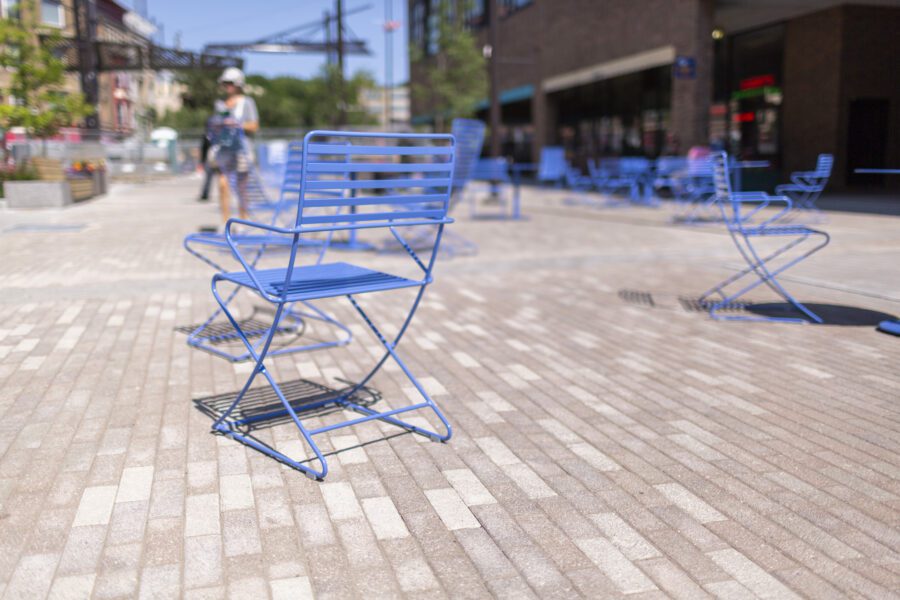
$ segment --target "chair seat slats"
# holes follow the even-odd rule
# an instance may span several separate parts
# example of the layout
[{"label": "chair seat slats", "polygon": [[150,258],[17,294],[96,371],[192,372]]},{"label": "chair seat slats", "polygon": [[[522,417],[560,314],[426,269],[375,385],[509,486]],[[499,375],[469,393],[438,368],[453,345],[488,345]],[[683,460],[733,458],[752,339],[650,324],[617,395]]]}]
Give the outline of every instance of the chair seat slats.
[{"label": "chair seat slats", "polygon": [[[285,285],[288,269],[282,268],[259,270],[255,273],[265,292],[274,295],[283,297],[289,302],[389,290],[423,285],[425,282],[413,280],[341,262],[293,268],[289,282]],[[241,286],[256,287],[245,271],[225,273],[223,278]]]}]

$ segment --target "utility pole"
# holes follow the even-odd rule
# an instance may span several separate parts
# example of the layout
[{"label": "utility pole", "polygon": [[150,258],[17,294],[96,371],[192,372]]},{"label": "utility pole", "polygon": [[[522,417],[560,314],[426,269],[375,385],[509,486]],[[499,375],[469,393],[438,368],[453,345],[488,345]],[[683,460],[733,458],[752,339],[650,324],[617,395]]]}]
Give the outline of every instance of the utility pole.
[{"label": "utility pole", "polygon": [[97,29],[97,21],[96,0],[74,0],[74,11],[79,61],[80,83],[86,102],[95,108],[95,112],[85,117],[84,122],[88,137],[99,137],[99,117],[97,111],[99,99],[99,87],[97,58],[95,50],[95,45]]},{"label": "utility pole", "polygon": [[337,51],[338,81],[338,126],[341,127],[346,124],[346,110],[344,94],[344,56],[343,33],[343,13],[342,0],[335,0],[337,25],[336,32]]},{"label": "utility pole", "polygon": [[501,119],[501,108],[499,100],[499,65],[497,49],[499,10],[499,0],[491,0],[487,1],[489,24],[489,50],[488,54],[489,66],[490,108],[489,112],[490,130],[490,156],[499,157],[501,153],[501,141],[500,137]]},{"label": "utility pole", "polygon": [[393,0],[385,0],[385,71],[384,96],[385,108],[384,115],[387,131],[392,131],[393,114],[392,116],[393,86],[393,34],[395,27],[392,18],[392,8]]}]

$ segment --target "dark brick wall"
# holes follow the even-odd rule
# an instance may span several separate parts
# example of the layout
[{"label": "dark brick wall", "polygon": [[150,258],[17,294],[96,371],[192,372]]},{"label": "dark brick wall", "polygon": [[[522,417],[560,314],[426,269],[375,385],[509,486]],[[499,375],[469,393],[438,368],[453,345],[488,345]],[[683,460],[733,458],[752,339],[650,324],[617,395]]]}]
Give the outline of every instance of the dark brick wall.
[{"label": "dark brick wall", "polygon": [[[843,183],[845,173],[849,107],[852,100],[862,98],[887,98],[890,103],[890,110],[885,165],[889,167],[900,167],[900,9],[857,6],[848,6],[843,9],[844,22],[842,42],[841,78],[837,143],[838,155],[839,183]],[[900,188],[900,179],[895,177],[886,179],[896,189]]]},{"label": "dark brick wall", "polygon": [[785,33],[784,72],[782,119],[783,126],[782,151],[785,173],[813,168],[818,153],[834,153],[839,161],[842,155],[838,151],[839,91],[842,62],[841,58],[842,44],[843,12],[840,7],[795,19],[787,23]]},{"label": "dark brick wall", "polygon": [[812,168],[819,152],[835,153],[835,168],[831,188],[842,188],[846,185],[848,117],[850,101],[860,98],[889,98],[891,108],[886,159],[888,167],[900,164],[900,32],[900,9],[856,6],[842,6],[808,15],[789,21],[786,29],[783,121],[783,152],[785,173]]},{"label": "dark brick wall", "polygon": [[[497,55],[502,62],[499,77],[501,91],[530,83],[538,90],[543,79],[667,45],[674,45],[678,54],[696,56],[698,64],[698,78],[694,80],[677,80],[673,86],[673,126],[684,147],[706,141],[706,124],[711,91],[711,39],[713,0],[535,0],[533,4],[502,18],[499,26]],[[532,107],[539,140],[552,138],[551,127],[546,126],[554,109],[545,107],[544,98],[535,98]],[[478,32],[479,44],[487,43],[487,31],[486,27]],[[413,114],[428,113],[427,107],[414,103]],[[414,67],[410,74],[414,82],[419,75]]]}]

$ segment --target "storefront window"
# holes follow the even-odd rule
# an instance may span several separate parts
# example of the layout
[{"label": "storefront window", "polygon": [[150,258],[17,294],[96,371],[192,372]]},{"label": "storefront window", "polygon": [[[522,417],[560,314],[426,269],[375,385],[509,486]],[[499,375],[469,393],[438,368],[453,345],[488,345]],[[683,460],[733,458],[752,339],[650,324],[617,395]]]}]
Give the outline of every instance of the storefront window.
[{"label": "storefront window", "polygon": [[782,72],[784,37],[784,27],[780,25],[733,36],[726,43],[728,84],[728,150],[741,158],[769,160],[777,165],[780,155],[782,88]]},{"label": "storefront window", "polygon": [[565,146],[571,160],[583,167],[588,158],[612,156],[641,156],[654,157],[674,151],[667,143],[667,134],[670,129],[671,73],[670,67],[659,67],[561,91],[552,95],[559,118],[556,134],[557,142]]}]

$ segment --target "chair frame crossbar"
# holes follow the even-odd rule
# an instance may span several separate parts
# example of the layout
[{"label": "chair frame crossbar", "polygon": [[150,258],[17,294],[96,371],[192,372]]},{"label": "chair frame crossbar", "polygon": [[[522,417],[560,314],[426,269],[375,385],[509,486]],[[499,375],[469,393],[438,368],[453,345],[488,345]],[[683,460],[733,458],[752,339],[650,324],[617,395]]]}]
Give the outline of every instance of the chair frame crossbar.
[{"label": "chair frame crossbar", "polygon": [[[771,196],[761,192],[735,193],[731,191],[727,153],[721,152],[713,155],[713,173],[716,189],[716,200],[730,236],[747,266],[701,294],[700,303],[707,307],[712,318],[728,320],[771,321],[799,323],[823,323],[823,319],[789,293],[778,279],[780,275],[825,247],[830,242],[830,236],[825,232],[804,226],[784,225],[780,223],[793,207],[789,197]],[[789,317],[753,316],[738,314],[719,314],[719,311],[734,306],[737,300],[763,284],[789,303],[803,316],[795,318]],[[774,250],[762,256],[752,240],[766,237],[787,240]],[[758,224],[752,223],[764,210],[777,203],[785,205],[783,209]],[[746,212],[743,206],[749,203],[754,207]],[[797,252],[805,243],[807,249]]]},{"label": "chair frame crossbar", "polygon": [[[520,201],[520,170],[512,171],[509,163],[505,158],[497,157],[480,159],[473,173],[472,179],[482,185],[474,186],[470,185],[467,191],[470,218],[477,219],[508,220],[522,220]],[[479,199],[486,193],[490,194],[491,203],[495,205],[496,210],[490,211],[479,210]]]},{"label": "chair frame crossbar", "polygon": [[[369,221],[348,220],[336,215],[331,219],[320,219],[308,226],[305,202],[311,187],[318,188],[316,174],[310,169],[309,156],[312,148],[324,153],[339,152],[345,155],[348,163],[356,163],[360,155],[407,156],[430,157],[435,164],[444,164],[444,171],[452,172],[454,164],[454,137],[448,135],[357,133],[314,131],[304,137],[303,171],[295,224],[291,227],[281,227],[231,219],[226,226],[226,237],[245,273],[216,273],[210,285],[214,296],[255,362],[254,367],[242,389],[226,409],[213,421],[213,430],[247,445],[315,479],[322,479],[329,473],[326,456],[314,441],[315,436],[341,428],[378,420],[437,441],[449,440],[453,432],[448,420],[396,351],[420,304],[426,287],[432,280],[432,272],[446,225],[453,221],[447,215],[452,187],[450,178],[440,179],[438,186],[426,177],[415,179],[404,188],[422,187],[426,181],[429,193],[441,192],[443,199],[427,217],[412,209],[378,213]],[[275,331],[290,304],[302,298],[290,289],[295,277],[304,277],[304,267],[295,266],[302,235],[311,232],[377,228],[388,228],[422,273],[421,279],[404,279],[401,287],[418,288],[408,313],[393,339],[386,336],[357,299],[360,294],[380,291],[376,288],[358,290],[340,278],[324,281],[316,280],[324,291],[320,297],[345,297],[384,349],[383,355],[361,380],[349,386],[335,397],[304,405],[302,410],[296,409],[285,395],[266,365]],[[286,268],[276,271],[284,276],[284,284],[279,288],[264,284],[262,276],[241,254],[239,246],[232,241],[231,228],[237,224],[259,228],[291,237],[292,245]],[[355,394],[363,389],[388,360],[393,360],[417,390],[422,400],[406,406],[379,411],[354,401]],[[253,344],[229,309],[227,297],[218,290],[221,283],[237,284],[252,291],[275,306],[274,324],[263,341]],[[314,455],[308,460],[294,459],[260,441],[241,429],[257,422],[287,415]],[[260,415],[231,418],[255,380],[260,374],[275,393],[283,407]],[[326,405],[334,405],[361,415],[339,422],[308,428],[300,413]],[[436,227],[432,251],[427,262],[422,261],[402,234],[401,228]],[[444,426],[443,434],[401,419],[398,415],[429,408]],[[417,171],[417,164],[395,164],[391,172],[426,172],[430,170]],[[349,140],[351,147],[337,150],[331,148],[333,139]],[[317,263],[312,274],[343,263],[328,265]],[[346,181],[332,183],[331,189],[346,188]],[[312,460],[318,461],[318,469],[311,465]],[[387,148],[379,142],[392,142]]]}]

